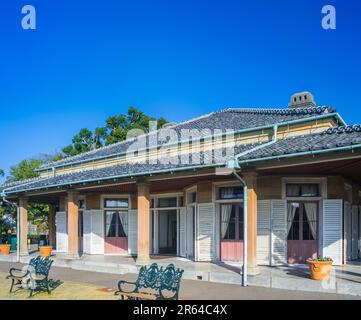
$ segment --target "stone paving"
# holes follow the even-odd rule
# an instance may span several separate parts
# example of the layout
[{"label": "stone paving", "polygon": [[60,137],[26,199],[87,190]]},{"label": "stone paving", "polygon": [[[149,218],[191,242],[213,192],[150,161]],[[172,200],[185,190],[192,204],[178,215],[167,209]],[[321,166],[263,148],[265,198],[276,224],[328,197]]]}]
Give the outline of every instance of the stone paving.
[{"label": "stone paving", "polygon": [[[22,268],[22,264],[17,264],[10,262],[0,262],[0,300],[29,300],[27,299],[42,300],[113,300],[119,299],[113,295],[113,292],[104,292],[99,290],[106,288],[114,289],[119,279],[131,281],[136,280],[136,274],[128,274],[120,275],[105,273],[75,270],[68,268],[52,267],[50,274],[50,278],[61,282],[59,286],[52,290],[52,294],[42,293],[37,294],[32,298],[28,298],[28,291],[19,291],[13,295],[8,293],[10,281],[5,278],[10,267]],[[208,281],[197,281],[184,279],[181,283],[180,298],[184,300],[281,300],[328,300],[361,299],[361,297],[346,295],[341,295],[330,293],[310,292],[290,290],[285,290],[256,287],[250,287],[244,288],[239,285],[215,283]]]}]

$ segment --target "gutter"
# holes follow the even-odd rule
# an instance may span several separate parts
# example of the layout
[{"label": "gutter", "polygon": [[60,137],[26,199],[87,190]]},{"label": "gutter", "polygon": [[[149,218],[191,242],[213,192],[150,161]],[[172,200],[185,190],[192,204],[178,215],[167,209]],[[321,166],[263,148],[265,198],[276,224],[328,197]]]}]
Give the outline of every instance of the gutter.
[{"label": "gutter", "polygon": [[[116,180],[124,178],[130,178],[147,175],[153,176],[151,175],[155,174],[162,173],[166,172],[171,174],[174,172],[194,170],[201,168],[202,169],[218,167],[223,167],[227,164],[223,163],[217,163],[219,164],[201,165],[193,166],[176,168],[170,169],[163,169],[154,171],[135,173],[137,174],[126,174],[114,176],[102,177],[95,179],[81,180],[68,183],[62,185],[56,184],[51,185],[42,187],[31,188],[24,190],[18,190],[14,192],[10,192],[12,188],[16,188],[16,186],[9,188],[3,190],[2,195],[14,193],[14,194],[18,194],[24,191],[28,192],[29,191],[42,189],[46,190],[50,188],[58,187],[63,186],[70,186],[78,184],[82,184],[110,180]],[[50,178],[46,178],[45,180]],[[23,185],[26,186],[27,184]],[[33,182],[39,182],[35,181]]]},{"label": "gutter", "polygon": [[273,144],[277,142],[278,124],[273,126],[274,133],[273,134],[273,139],[265,144],[259,145],[249,150],[243,152],[236,155],[233,161],[229,161],[227,167],[232,169],[232,173],[241,183],[243,187],[243,208],[244,222],[243,226],[244,230],[243,231],[244,235],[243,244],[243,260],[242,281],[242,286],[247,287],[247,266],[248,254],[247,250],[248,244],[248,223],[247,219],[248,211],[248,187],[246,181],[237,173],[236,169],[240,169],[239,164],[239,158],[254,151],[264,148]]},{"label": "gutter", "polygon": [[[126,152],[122,152],[106,156],[102,156],[96,157],[90,159],[74,161],[56,165],[55,164],[47,166],[43,168],[39,168],[34,171],[38,172],[49,171],[49,170],[53,171],[57,168],[61,168],[70,167],[82,163],[86,163],[95,161],[105,159],[126,155]],[[338,120],[336,121],[345,127],[346,123],[338,113],[337,111],[332,113],[327,113],[313,117],[299,119],[282,122],[277,124],[278,127],[285,126],[292,124],[295,124],[308,122],[321,119],[334,117]],[[229,135],[230,134],[237,134],[255,131],[273,128],[276,125],[268,125],[238,130],[228,134],[224,133],[210,136],[200,137],[200,139],[209,139],[210,137],[215,138]],[[168,147],[184,143],[189,142],[189,140],[181,140],[176,143],[167,145]],[[138,149],[138,152],[147,151],[153,150],[148,148]]]}]

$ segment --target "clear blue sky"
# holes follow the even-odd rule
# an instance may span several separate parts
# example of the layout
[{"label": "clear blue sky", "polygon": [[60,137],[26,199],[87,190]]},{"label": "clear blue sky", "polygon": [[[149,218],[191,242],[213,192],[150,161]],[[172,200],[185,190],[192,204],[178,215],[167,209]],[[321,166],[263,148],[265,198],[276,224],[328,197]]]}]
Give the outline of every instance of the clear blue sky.
[{"label": "clear blue sky", "polygon": [[[43,153],[51,153],[68,144],[81,127],[94,128],[103,124],[106,117],[123,112],[132,105],[151,115],[164,117],[173,121],[180,121],[226,107],[285,107],[292,93],[305,90],[312,91],[318,104],[334,105],[349,123],[361,123],[360,97],[361,93],[361,18],[361,1],[301,0],[297,1],[273,0],[232,1],[192,0],[139,1],[103,0],[50,1],[46,0],[2,0],[0,14],[0,79],[1,135],[0,168],[6,169],[24,159]],[[326,4],[335,4],[337,12],[337,31],[326,31],[321,28],[321,7]],[[33,4],[37,11],[37,29],[25,31],[21,28],[21,7],[26,4]]]}]

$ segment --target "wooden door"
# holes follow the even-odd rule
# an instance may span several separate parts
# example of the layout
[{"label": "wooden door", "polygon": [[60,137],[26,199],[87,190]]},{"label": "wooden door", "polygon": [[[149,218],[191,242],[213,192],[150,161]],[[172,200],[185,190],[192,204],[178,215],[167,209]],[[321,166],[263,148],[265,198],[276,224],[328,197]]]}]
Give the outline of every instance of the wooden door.
[{"label": "wooden door", "polygon": [[240,262],[243,260],[243,204],[221,204],[221,224],[220,228],[221,240],[221,246],[220,250],[221,254],[221,261]]},{"label": "wooden door", "polygon": [[128,211],[105,211],[105,240],[104,249],[105,253],[112,254],[128,254]]},{"label": "wooden door", "polygon": [[309,258],[313,258],[317,257],[318,245],[317,237],[318,221],[318,202],[288,202],[287,218],[288,236],[287,240],[288,252],[288,263],[292,264],[297,263],[304,263]]}]

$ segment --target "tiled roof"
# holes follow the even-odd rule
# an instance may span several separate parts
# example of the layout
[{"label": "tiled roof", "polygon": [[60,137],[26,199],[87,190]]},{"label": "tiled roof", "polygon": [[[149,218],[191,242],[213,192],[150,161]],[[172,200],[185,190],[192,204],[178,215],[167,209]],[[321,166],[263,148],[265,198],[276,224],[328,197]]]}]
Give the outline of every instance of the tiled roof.
[{"label": "tiled roof", "polygon": [[280,157],[307,152],[319,153],[325,150],[336,149],[341,149],[345,147],[355,147],[359,148],[361,145],[361,125],[355,125],[351,126],[344,126],[331,128],[322,133],[312,134],[292,137],[279,140],[273,144],[246,154],[238,159],[242,162],[260,160],[271,157]]},{"label": "tiled roof", "polygon": [[[202,137],[201,130],[208,129],[212,131],[217,130],[232,130],[236,131],[254,128],[254,129],[265,126],[270,126],[278,123],[282,123],[295,120],[311,118],[316,116],[335,112],[335,109],[330,107],[318,107],[316,108],[294,109],[258,109],[254,108],[250,109],[226,109],[216,112],[178,124],[172,126],[162,130],[173,129],[177,132],[179,139],[181,139],[181,131],[185,129],[192,130],[197,129]],[[71,165],[80,162],[90,161],[95,159],[114,156],[125,153],[130,145],[133,143],[133,140],[128,140],[95,150],[72,157],[69,157],[56,162],[48,163],[41,166],[40,170],[49,169],[54,166],[62,166]]]},{"label": "tiled roof", "polygon": [[[223,154],[215,153],[213,157],[209,152],[199,154],[200,160],[199,164],[193,164],[189,161],[190,164],[186,164],[183,158],[175,157],[171,158],[167,158],[168,163],[163,164],[159,162],[155,164],[143,163],[124,164],[106,168],[85,171],[69,174],[61,175],[49,178],[40,179],[20,185],[16,185],[10,189],[6,190],[7,194],[15,194],[19,192],[44,189],[49,188],[64,187],[72,185],[81,184],[85,182],[110,181],[116,178],[121,178],[143,176],[156,173],[178,171],[193,169],[196,165],[197,167],[218,166],[224,166],[228,160],[234,159],[232,153],[227,154],[227,150],[223,150]],[[361,148],[361,125],[356,125],[352,126],[348,126],[333,128],[321,133],[312,134],[288,138],[280,140],[273,144],[254,151],[249,152],[239,159],[241,164],[250,161],[260,161],[269,157],[279,157],[302,154],[311,151],[315,153],[334,150],[341,150],[346,147]],[[249,144],[235,147],[234,154],[245,153],[262,144]],[[188,155],[188,157],[196,157],[197,155]]]}]

